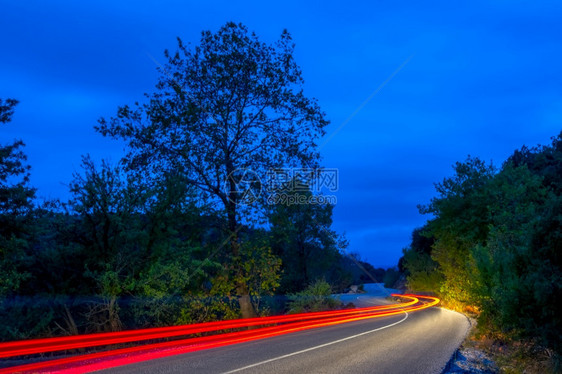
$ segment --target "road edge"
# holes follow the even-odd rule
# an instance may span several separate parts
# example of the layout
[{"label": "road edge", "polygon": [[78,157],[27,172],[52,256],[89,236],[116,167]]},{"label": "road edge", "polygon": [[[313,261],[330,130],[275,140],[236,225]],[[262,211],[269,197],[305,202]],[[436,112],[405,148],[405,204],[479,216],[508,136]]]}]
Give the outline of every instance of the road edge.
[{"label": "road edge", "polygon": [[455,350],[445,365],[440,374],[446,374],[452,370],[455,363],[458,360],[461,348],[464,343],[469,337],[476,325],[475,320],[469,317],[463,313],[446,308],[440,307],[442,309],[454,312],[460,314],[466,318],[469,324],[469,326],[466,331],[464,336],[459,346]]}]

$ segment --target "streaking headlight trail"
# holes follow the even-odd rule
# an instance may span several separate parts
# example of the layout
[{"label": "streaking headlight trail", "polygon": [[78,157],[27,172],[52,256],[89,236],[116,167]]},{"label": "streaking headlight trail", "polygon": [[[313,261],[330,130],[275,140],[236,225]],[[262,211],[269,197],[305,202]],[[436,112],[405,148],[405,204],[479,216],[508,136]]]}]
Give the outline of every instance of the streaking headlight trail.
[{"label": "streaking headlight trail", "polygon": [[[306,330],[356,321],[408,313],[432,307],[439,303],[439,299],[429,296],[392,294],[407,301],[400,303],[362,308],[310,313],[211,322],[187,325],[126,331],[29,340],[0,343],[0,358],[4,358],[92,347],[101,347],[118,344],[140,342],[148,340],[185,337],[180,339],[92,353],[9,367],[0,369],[0,373],[53,372],[84,373],[148,360],[246,342]],[[197,334],[206,334],[203,336],[192,336]]]}]

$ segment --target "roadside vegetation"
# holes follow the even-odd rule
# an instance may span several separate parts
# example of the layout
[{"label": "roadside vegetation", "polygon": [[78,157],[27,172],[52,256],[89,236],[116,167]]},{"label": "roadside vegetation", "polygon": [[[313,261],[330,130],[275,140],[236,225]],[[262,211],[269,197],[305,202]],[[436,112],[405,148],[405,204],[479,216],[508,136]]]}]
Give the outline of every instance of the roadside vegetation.
[{"label": "roadside vegetation", "polygon": [[409,289],[419,291],[432,292],[441,298],[445,306],[477,317],[479,339],[492,339],[499,346],[510,344],[504,351],[516,352],[522,357],[548,358],[555,370],[561,370],[560,357],[562,350],[562,244],[562,132],[548,145],[516,150],[500,168],[472,157],[454,165],[454,174],[436,185],[437,196],[426,205],[420,206],[420,211],[430,217],[426,224],[413,232],[411,245],[406,249],[398,267],[406,274]]},{"label": "roadside vegetation", "polygon": [[302,291],[289,295],[289,313],[294,314],[294,313],[317,312],[335,309],[342,306],[341,302],[333,297],[332,296],[332,290],[330,284],[321,278]]}]

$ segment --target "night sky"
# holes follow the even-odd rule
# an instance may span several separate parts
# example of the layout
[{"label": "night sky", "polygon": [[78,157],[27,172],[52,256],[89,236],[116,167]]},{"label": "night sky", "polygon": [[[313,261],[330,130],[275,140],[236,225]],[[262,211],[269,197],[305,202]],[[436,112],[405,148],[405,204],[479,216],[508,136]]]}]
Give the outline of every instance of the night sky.
[{"label": "night sky", "polygon": [[[242,22],[267,42],[274,42],[286,27],[296,43],[296,59],[303,70],[306,94],[317,98],[331,123],[328,134],[349,121],[321,150],[324,167],[339,168],[339,188],[333,226],[350,240],[350,249],[378,267],[395,265],[413,230],[428,219],[417,212],[416,204],[427,203],[434,194],[433,184],[452,174],[451,164],[465,159],[469,154],[500,165],[517,148],[547,143],[560,132],[562,113],[562,2],[471,1],[469,6],[450,2],[367,2],[355,5],[350,2],[261,2],[119,1],[0,1],[0,97],[20,100],[11,125],[0,127],[0,142],[4,144],[15,138],[23,139],[32,169],[31,184],[38,189],[39,198],[68,198],[67,186],[85,153],[117,161],[123,153],[121,144],[98,135],[93,128],[99,118],[115,115],[117,106],[143,99],[143,92],[152,92],[157,78],[155,59],[164,63],[163,50],[176,50],[176,36],[197,45],[202,30],[215,31],[227,21]],[[403,63],[407,62],[380,91],[376,91]]]}]

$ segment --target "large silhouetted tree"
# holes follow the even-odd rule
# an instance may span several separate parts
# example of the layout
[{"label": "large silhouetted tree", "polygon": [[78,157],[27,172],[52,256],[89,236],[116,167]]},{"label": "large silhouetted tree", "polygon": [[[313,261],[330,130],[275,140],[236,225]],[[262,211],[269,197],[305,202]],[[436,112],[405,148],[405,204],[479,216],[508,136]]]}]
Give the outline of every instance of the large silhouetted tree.
[{"label": "large silhouetted tree", "polygon": [[153,172],[172,170],[182,174],[190,184],[197,187],[202,196],[220,202],[226,218],[230,247],[230,264],[232,269],[233,291],[238,297],[242,315],[246,317],[254,314],[249,296],[248,287],[240,273],[241,265],[238,232],[242,217],[239,202],[245,197],[239,187],[240,170],[251,170],[261,176],[271,169],[290,166],[316,167],[318,156],[315,150],[317,139],[323,135],[327,122],[316,101],[305,96],[302,89],[303,81],[300,69],[293,57],[294,45],[288,31],[283,31],[279,40],[273,44],[265,43],[241,24],[227,23],[215,33],[208,31],[202,33],[200,44],[194,47],[186,45],[178,37],[179,49],[174,53],[165,52],[167,64],[159,68],[160,76],[156,92],[148,95],[145,103],[119,108],[117,116],[109,120],[101,119],[98,129],[104,135],[127,141],[129,148],[127,160],[130,169],[142,165],[151,167]]}]

